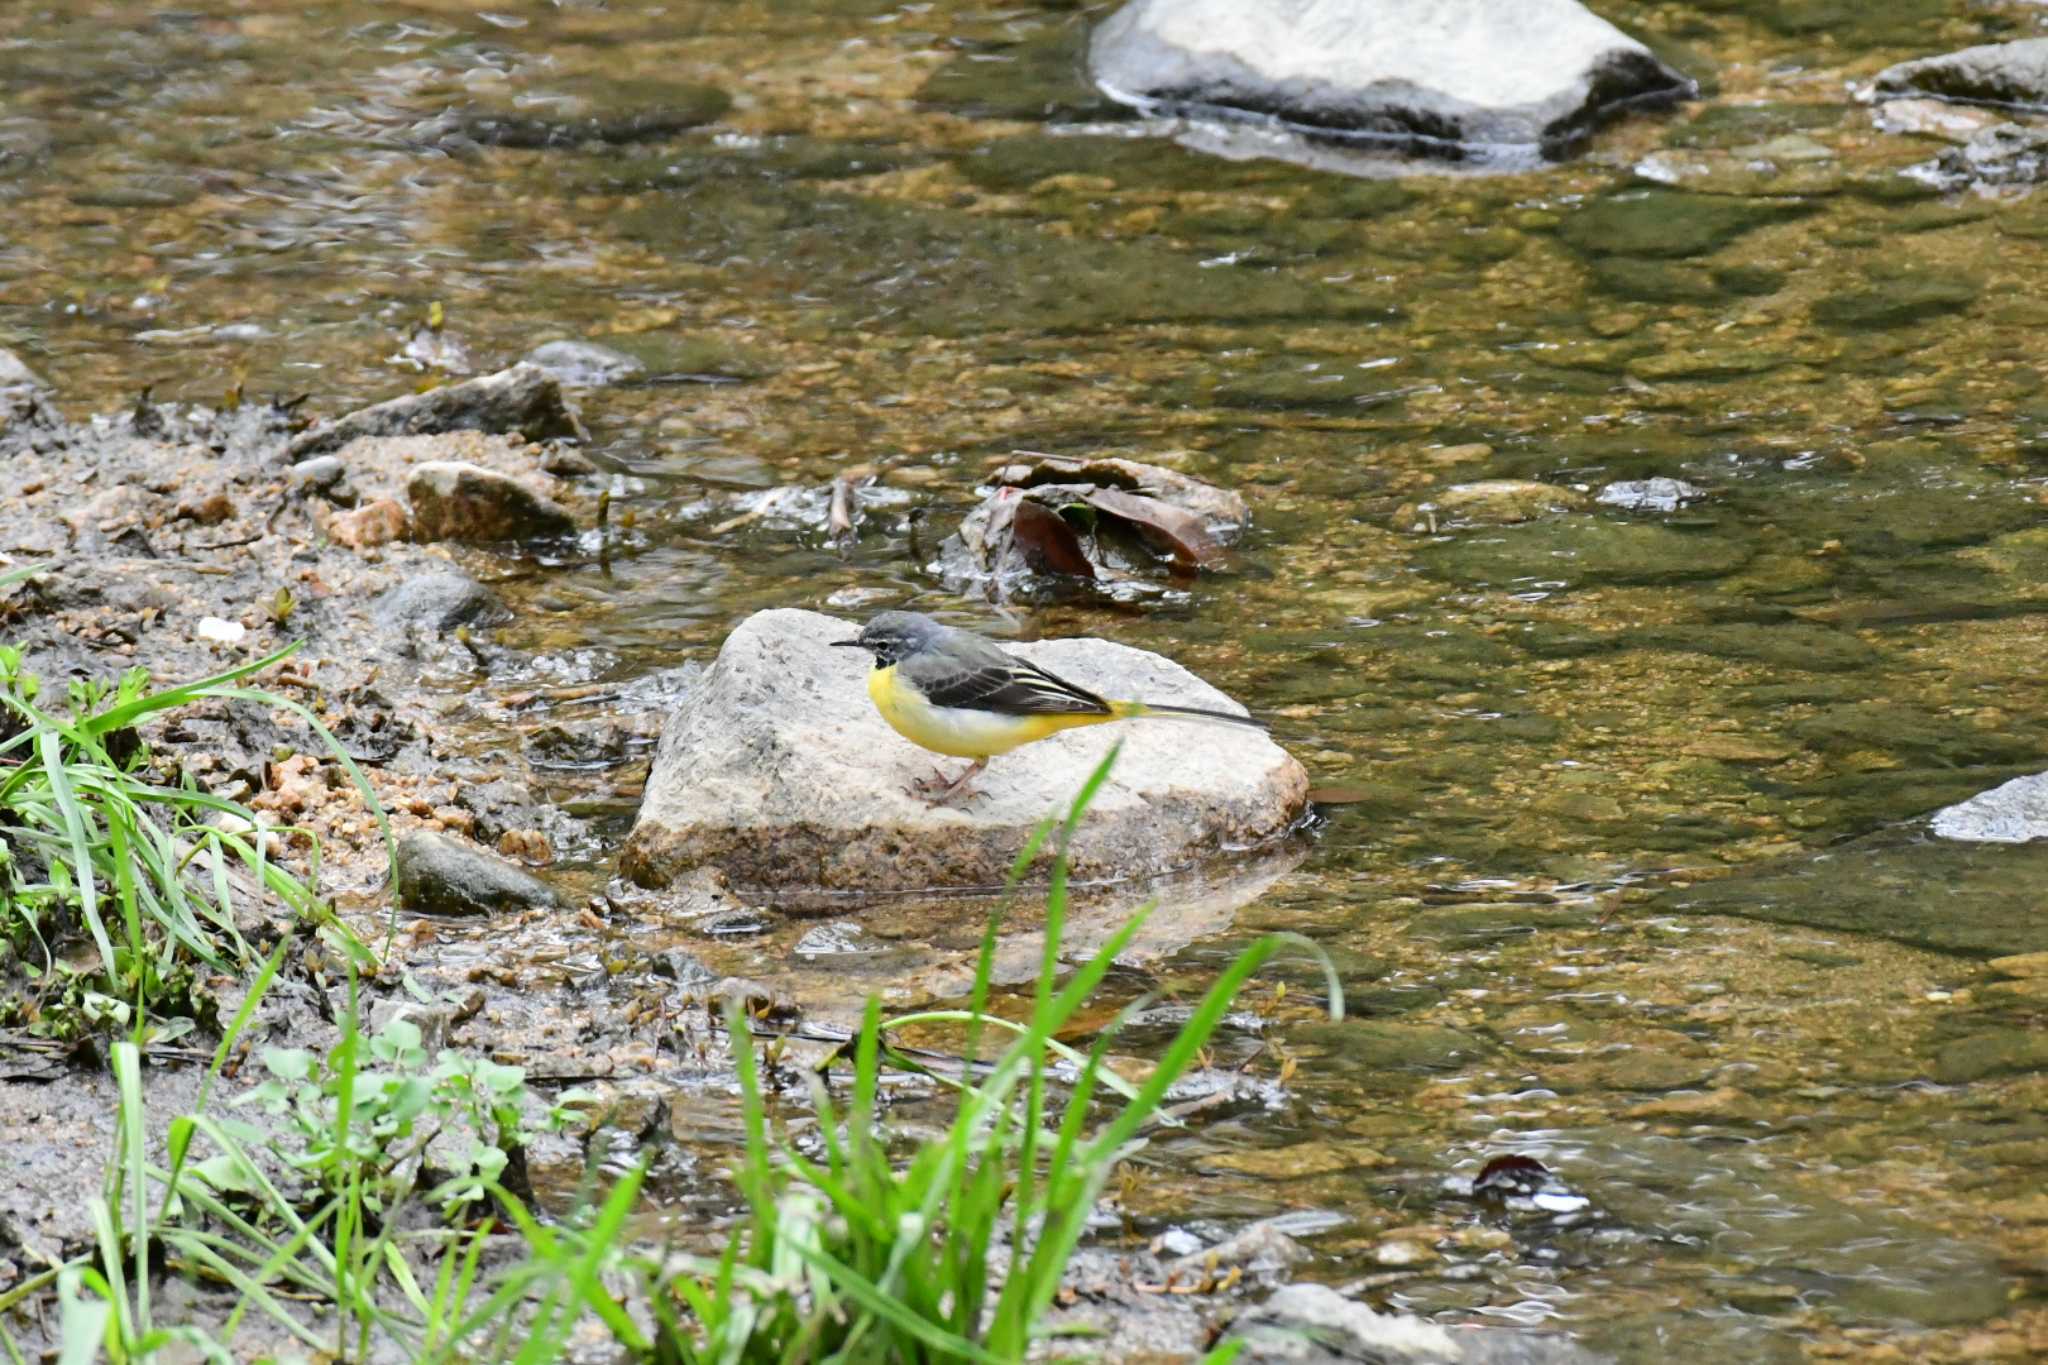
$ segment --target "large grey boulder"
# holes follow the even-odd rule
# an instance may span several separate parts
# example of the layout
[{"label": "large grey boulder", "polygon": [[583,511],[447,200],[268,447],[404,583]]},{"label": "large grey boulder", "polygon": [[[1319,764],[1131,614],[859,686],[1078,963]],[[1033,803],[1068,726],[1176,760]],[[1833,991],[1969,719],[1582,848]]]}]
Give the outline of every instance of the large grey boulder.
[{"label": "large grey boulder", "polygon": [[1566,154],[1600,122],[1631,107],[1672,102],[1695,94],[1695,83],[1573,0],[1133,0],[1094,33],[1089,50],[1090,75],[1107,95],[1148,112],[1273,123],[1320,141],[1380,145],[1432,155],[1522,160]]},{"label": "large grey boulder", "polygon": [[2048,838],[2048,772],[2020,777],[1937,812],[1932,818],[1932,832],[1941,838],[1968,842],[2021,843]]},{"label": "large grey boulder", "polygon": [[1447,1328],[1416,1316],[1378,1313],[1324,1285],[1306,1283],[1285,1286],[1235,1321],[1229,1335],[1246,1343],[1238,1360],[1257,1365],[1298,1362],[1302,1365],[1599,1365],[1608,1358],[1589,1353],[1567,1338],[1494,1328]]},{"label": "large grey boulder", "polygon": [[1881,71],[1870,92],[1877,99],[1930,96],[1951,101],[2048,109],[2048,37],[1976,46],[1945,54],[1900,63]]},{"label": "large grey boulder", "polygon": [[[1281,835],[1304,811],[1308,784],[1304,769],[1265,735],[1247,727],[1154,720],[1106,724],[1056,736],[995,759],[964,798],[943,807],[908,791],[911,783],[965,764],[926,753],[894,733],[878,715],[866,691],[868,655],[831,646],[858,633],[858,625],[804,610],[758,612],[738,626],[666,723],[637,822],[621,855],[622,870],[645,886],[664,886],[694,866],[710,865],[741,889],[956,890],[997,887],[1040,820],[1066,807],[1114,741],[1125,741],[1118,767],[1095,801],[1071,848],[1074,877],[1090,882],[1160,875],[1225,849],[1240,849]],[[1068,639],[1010,646],[1016,653],[1106,695],[1229,710],[1232,701],[1168,659],[1105,641]]]}]

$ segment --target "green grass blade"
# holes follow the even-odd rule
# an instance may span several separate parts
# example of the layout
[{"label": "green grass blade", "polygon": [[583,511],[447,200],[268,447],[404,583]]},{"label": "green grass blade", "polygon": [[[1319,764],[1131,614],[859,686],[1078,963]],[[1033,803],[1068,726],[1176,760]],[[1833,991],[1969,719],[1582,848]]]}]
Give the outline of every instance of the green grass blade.
[{"label": "green grass blade", "polygon": [[57,732],[46,729],[37,735],[37,755],[42,761],[44,775],[60,816],[72,856],[71,868],[78,888],[82,916],[100,953],[105,971],[110,981],[118,981],[119,975],[113,949],[99,914],[94,866],[85,815],[78,802],[68,777]]}]

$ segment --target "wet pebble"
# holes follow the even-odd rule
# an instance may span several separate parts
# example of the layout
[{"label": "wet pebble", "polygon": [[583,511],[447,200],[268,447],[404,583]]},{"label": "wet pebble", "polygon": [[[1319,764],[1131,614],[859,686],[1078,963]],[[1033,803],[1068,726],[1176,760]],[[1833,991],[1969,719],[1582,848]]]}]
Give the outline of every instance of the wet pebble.
[{"label": "wet pebble", "polygon": [[473,915],[558,906],[560,898],[546,883],[490,852],[445,835],[416,831],[400,840],[397,851],[397,871],[400,882],[399,902],[408,910],[428,914]]},{"label": "wet pebble", "polygon": [[416,465],[406,483],[416,538],[425,541],[495,542],[565,534],[575,531],[574,519],[560,504],[506,475],[464,462],[436,460]]},{"label": "wet pebble", "polygon": [[343,480],[347,472],[347,466],[336,456],[325,455],[310,458],[292,465],[287,472],[288,485],[293,492],[302,496],[314,492],[322,492],[333,488]]},{"label": "wet pebble", "polygon": [[394,500],[385,497],[351,511],[334,514],[326,520],[324,530],[329,539],[337,544],[356,549],[368,549],[402,539],[409,530],[409,518],[404,507]]},{"label": "wet pebble", "polygon": [[470,814],[474,833],[484,843],[495,844],[508,832],[534,828],[539,823],[539,813],[529,789],[524,783],[505,778],[482,782],[467,782],[459,784],[454,796],[455,804]]},{"label": "wet pebble", "polygon": [[386,630],[402,633],[417,628],[439,634],[501,614],[505,610],[492,592],[465,575],[451,570],[405,578],[378,597],[371,606],[372,619]]}]

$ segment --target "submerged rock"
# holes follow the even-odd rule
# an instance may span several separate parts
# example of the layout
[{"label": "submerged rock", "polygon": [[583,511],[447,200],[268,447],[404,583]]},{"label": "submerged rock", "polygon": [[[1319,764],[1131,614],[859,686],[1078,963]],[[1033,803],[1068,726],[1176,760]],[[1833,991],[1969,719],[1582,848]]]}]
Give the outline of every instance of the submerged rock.
[{"label": "submerged rock", "polygon": [[1597,503],[1626,510],[1670,513],[1687,504],[1706,497],[1704,490],[1685,481],[1666,477],[1654,477],[1642,480],[1617,481],[1601,488],[1596,498]]},{"label": "submerged rock", "polygon": [[1826,326],[1847,330],[1883,329],[1911,325],[1931,317],[1966,310],[1977,301],[1981,289],[1977,281],[1963,272],[1932,268],[1873,273],[1874,288],[1843,290],[1817,299],[1812,306],[1813,319]]},{"label": "submerged rock", "polygon": [[1931,821],[1932,832],[1942,838],[1967,842],[2021,843],[2048,838],[2048,772],[2020,777],[1936,812]]},{"label": "submerged rock", "polygon": [[720,118],[731,106],[731,97],[716,87],[679,82],[669,89],[661,106],[621,112],[581,113],[553,117],[513,111],[470,111],[455,121],[461,135],[485,145],[527,149],[549,149],[589,144],[626,145],[667,139]]},{"label": "submerged rock", "polygon": [[386,630],[401,634],[416,628],[438,634],[500,614],[504,609],[492,592],[465,575],[453,570],[406,578],[382,594],[371,606],[372,619]]},{"label": "submerged rock", "polygon": [[[1076,880],[1111,881],[1159,875],[1224,849],[1241,849],[1282,834],[1305,810],[1308,781],[1303,767],[1265,736],[1250,728],[1154,720],[1090,727],[1033,744],[994,760],[966,798],[943,807],[910,792],[909,784],[964,764],[924,752],[887,728],[866,693],[867,657],[830,646],[857,633],[856,625],[812,612],[771,609],[744,620],[667,722],[634,829],[621,855],[622,870],[642,885],[661,886],[700,864],[715,867],[741,888],[876,891],[998,888],[1039,820],[1066,807],[1114,741],[1125,741],[1121,758],[1076,835],[1070,855]],[[1013,646],[1016,653],[1104,694],[1233,711],[1231,700],[1167,659],[1101,640],[1069,639]]]},{"label": "submerged rock", "polygon": [[2048,37],[1975,46],[1950,53],[1898,63],[1879,73],[1871,93],[1877,99],[1923,96],[1958,102],[2048,108]]},{"label": "submerged rock", "polygon": [[11,350],[0,346],[0,398],[19,393],[38,393],[47,392],[50,386]]},{"label": "submerged rock", "polygon": [[1510,6],[1483,0],[1441,0],[1429,6],[1365,0],[1135,0],[1095,30],[1089,49],[1089,73],[1106,95],[1147,112],[1274,124],[1315,142],[1357,144],[1443,157],[1525,161],[1569,153],[1598,123],[1630,108],[1675,102],[1695,93],[1694,83],[1574,0],[1526,0]]},{"label": "submerged rock", "polygon": [[431,832],[413,832],[399,841],[396,855],[400,905],[418,913],[453,915],[483,914],[558,906],[561,900],[547,884],[501,858],[456,838]]},{"label": "submerged rock", "polygon": [[647,368],[639,359],[620,350],[590,342],[575,340],[558,340],[544,343],[527,354],[525,362],[544,370],[564,386],[575,388],[596,388],[608,386],[642,375]]},{"label": "submerged rock", "polygon": [[509,476],[464,462],[435,460],[416,465],[406,483],[415,538],[424,541],[455,540],[481,542],[515,540],[574,532],[574,519],[558,503]]},{"label": "submerged rock", "polygon": [[1448,1329],[1419,1316],[1379,1313],[1323,1284],[1294,1284],[1279,1289],[1261,1305],[1239,1316],[1228,1335],[1246,1344],[1238,1359],[1247,1362],[1304,1362],[1313,1365],[1558,1365],[1595,1365],[1605,1358],[1593,1355],[1566,1338],[1500,1329]]},{"label": "submerged rock", "polygon": [[1563,512],[1583,509],[1588,504],[1584,494],[1568,487],[1527,480],[1500,479],[1451,485],[1432,494],[1426,502],[1403,506],[1395,511],[1394,526],[1397,530],[1434,533],[1441,527],[1451,525],[1512,525]]},{"label": "submerged rock", "polygon": [[1953,191],[1975,186],[2029,185],[2048,180],[2048,129],[2003,121],[1975,133],[1961,146],[1948,150],[1934,160],[1907,173],[1939,190]]},{"label": "submerged rock", "polygon": [[376,404],[315,427],[293,439],[285,450],[292,462],[338,451],[359,437],[412,435],[467,430],[503,433],[516,432],[530,440],[568,439],[587,440],[589,435],[575,411],[563,397],[558,381],[536,365],[522,363],[497,373]]}]

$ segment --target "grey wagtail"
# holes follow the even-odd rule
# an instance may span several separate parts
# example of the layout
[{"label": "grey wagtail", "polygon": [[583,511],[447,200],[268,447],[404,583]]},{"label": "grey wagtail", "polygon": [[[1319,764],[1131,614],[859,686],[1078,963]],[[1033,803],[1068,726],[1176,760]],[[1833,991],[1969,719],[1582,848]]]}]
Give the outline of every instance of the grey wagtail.
[{"label": "grey wagtail", "polygon": [[835,646],[864,648],[875,656],[867,690],[884,720],[906,739],[930,751],[974,760],[966,770],[935,790],[927,783],[921,790],[940,801],[948,800],[984,769],[991,758],[1065,730],[1124,719],[1154,717],[1235,724],[1265,729],[1264,723],[1247,716],[1187,707],[1105,698],[1007,652],[983,637],[912,612],[884,611],[871,618],[856,639],[832,642]]}]

